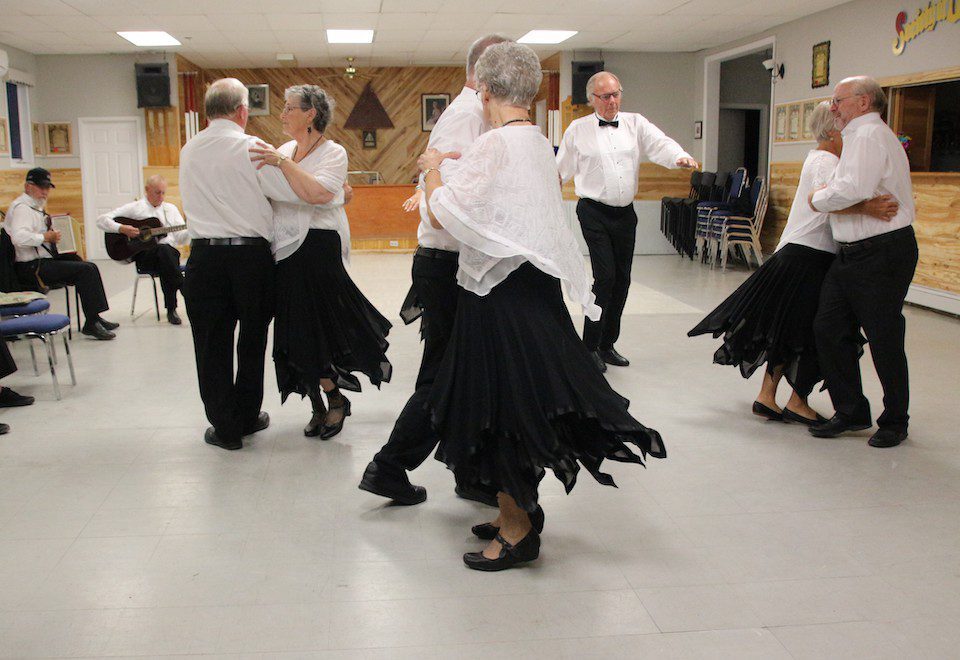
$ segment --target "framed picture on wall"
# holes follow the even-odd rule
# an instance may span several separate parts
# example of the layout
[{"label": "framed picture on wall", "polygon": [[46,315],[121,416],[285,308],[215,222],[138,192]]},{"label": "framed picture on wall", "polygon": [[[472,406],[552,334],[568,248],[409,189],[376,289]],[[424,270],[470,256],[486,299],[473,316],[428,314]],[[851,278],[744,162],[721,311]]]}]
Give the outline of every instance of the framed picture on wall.
[{"label": "framed picture on wall", "polygon": [[813,46],[812,59],[812,87],[816,88],[828,86],[829,80],[830,41],[824,41]]},{"label": "framed picture on wall", "polygon": [[377,143],[376,130],[364,129],[361,133],[363,148],[366,149],[377,149]]},{"label": "framed picture on wall", "polygon": [[702,135],[703,121],[696,121],[694,128],[694,139],[702,139]]},{"label": "framed picture on wall", "polygon": [[432,131],[437,121],[442,113],[450,103],[450,94],[421,94],[421,125],[422,131]]},{"label": "framed picture on wall", "polygon": [[10,143],[8,129],[7,119],[0,117],[0,155],[6,155],[10,153]]},{"label": "framed picture on wall", "polygon": [[269,103],[269,84],[246,85],[249,92],[249,116],[265,116],[270,114]]},{"label": "framed picture on wall", "polygon": [[780,105],[776,107],[775,116],[775,141],[780,142],[787,140],[787,107],[784,105]]},{"label": "framed picture on wall", "polygon": [[802,104],[801,123],[802,128],[801,133],[803,140],[814,140],[815,138],[810,128],[810,120],[813,112],[819,102],[820,101],[814,100],[806,101]]},{"label": "framed picture on wall", "polygon": [[69,122],[48,122],[44,124],[44,135],[48,156],[70,156],[74,155],[72,138],[72,124]]},{"label": "framed picture on wall", "polygon": [[33,152],[35,156],[44,156],[47,152],[46,143],[44,137],[43,125],[39,122],[32,122],[32,130]]}]

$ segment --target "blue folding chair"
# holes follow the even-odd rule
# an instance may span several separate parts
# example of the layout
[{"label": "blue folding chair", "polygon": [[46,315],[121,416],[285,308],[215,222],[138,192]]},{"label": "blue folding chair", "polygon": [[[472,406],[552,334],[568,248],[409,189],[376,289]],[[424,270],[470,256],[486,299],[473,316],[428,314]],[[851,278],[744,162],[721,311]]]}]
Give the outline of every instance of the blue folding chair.
[{"label": "blue folding chair", "polygon": [[55,394],[57,400],[62,399],[56,371],[56,356],[53,341],[55,336],[59,335],[63,338],[72,384],[76,386],[76,379],[67,336],[62,330],[70,328],[70,320],[68,316],[57,314],[35,314],[6,320],[0,320],[0,334],[5,338],[18,338],[41,341],[45,346]]}]

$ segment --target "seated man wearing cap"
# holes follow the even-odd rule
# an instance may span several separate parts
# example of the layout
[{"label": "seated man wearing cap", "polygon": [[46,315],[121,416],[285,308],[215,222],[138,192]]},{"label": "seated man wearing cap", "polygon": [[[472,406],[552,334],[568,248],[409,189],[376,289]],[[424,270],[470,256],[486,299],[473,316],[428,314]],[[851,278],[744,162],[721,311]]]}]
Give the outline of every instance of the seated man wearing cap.
[{"label": "seated man wearing cap", "polygon": [[5,226],[15,248],[17,273],[24,286],[33,287],[63,284],[76,286],[86,320],[80,332],[101,341],[115,338],[113,331],[119,326],[103,319],[98,315],[109,308],[99,270],[94,263],[62,257],[57,250],[56,244],[60,239],[60,233],[52,228],[50,217],[45,211],[46,204],[50,189],[54,187],[48,171],[42,168],[33,168],[27,174],[23,194],[13,201],[7,213]]}]

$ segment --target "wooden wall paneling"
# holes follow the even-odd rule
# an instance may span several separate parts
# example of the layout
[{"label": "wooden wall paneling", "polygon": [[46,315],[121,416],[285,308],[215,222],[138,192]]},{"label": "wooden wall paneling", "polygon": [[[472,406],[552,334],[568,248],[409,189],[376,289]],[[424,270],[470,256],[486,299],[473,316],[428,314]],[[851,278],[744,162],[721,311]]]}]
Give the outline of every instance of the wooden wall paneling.
[{"label": "wooden wall paneling", "polygon": [[[639,176],[638,191],[635,197],[636,201],[660,201],[664,196],[677,197],[686,197],[690,189],[690,172],[686,170],[665,168],[650,162],[641,163]],[[578,200],[574,190],[574,183],[571,179],[562,188],[564,200]]]},{"label": "wooden wall paneling", "polygon": [[[51,178],[57,188],[52,190],[48,200],[47,210],[51,215],[68,214],[73,218],[80,256],[85,258],[85,235],[80,168],[50,168]],[[14,199],[23,193],[26,171],[21,169],[0,170],[0,206],[5,212]]]},{"label": "wooden wall paneling", "polygon": [[178,106],[172,106],[165,108],[144,108],[148,164],[158,166],[175,166],[179,164],[179,152],[181,144],[180,114]]}]

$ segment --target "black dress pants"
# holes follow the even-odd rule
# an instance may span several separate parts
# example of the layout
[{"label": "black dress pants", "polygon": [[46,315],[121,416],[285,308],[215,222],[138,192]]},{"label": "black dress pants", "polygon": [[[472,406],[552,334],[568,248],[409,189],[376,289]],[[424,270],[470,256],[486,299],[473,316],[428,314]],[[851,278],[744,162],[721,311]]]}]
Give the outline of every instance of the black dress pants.
[{"label": "black dress pants", "polygon": [[602,310],[601,320],[597,322],[585,319],[583,335],[583,341],[589,351],[612,348],[619,337],[622,315],[629,289],[637,225],[637,216],[632,204],[624,207],[614,207],[583,197],[577,204],[577,213],[583,235],[588,247],[594,280],[593,290],[597,304]]},{"label": "black dress pants", "polygon": [[22,282],[32,284],[37,282],[36,275],[47,285],[66,284],[75,286],[81,302],[85,318],[89,320],[97,318],[101,312],[106,311],[109,307],[98,267],[93,262],[63,258],[48,258],[17,263],[18,276]]},{"label": "black dress pants", "polygon": [[877,420],[878,427],[907,431],[909,395],[907,358],[904,350],[905,324],[902,308],[918,260],[918,250],[913,228],[908,227],[843,246],[824,279],[814,328],[818,353],[826,384],[836,411],[857,422],[870,423],[871,418],[869,401],[864,397],[858,358],[859,352],[858,331],[861,327],[868,340],[877,374],[883,389],[884,411]]},{"label": "black dress pants", "polygon": [[7,345],[6,339],[3,339],[0,343],[0,378],[3,378],[15,372],[17,368],[15,361],[11,354]]},{"label": "black dress pants", "polygon": [[[275,266],[268,241],[252,245],[233,245],[215,246],[193,243],[187,266],[184,287],[184,296],[193,336],[200,394],[204,404],[207,417],[222,441],[234,441],[242,437],[244,428],[255,423],[263,399],[265,351],[269,324],[273,315],[275,300]],[[237,368],[234,376],[234,332],[239,321],[239,332],[236,344]]]},{"label": "black dress pants", "polygon": [[138,271],[145,272],[158,273],[164,297],[165,309],[174,311],[177,307],[177,292],[183,288],[183,276],[180,269],[180,252],[175,248],[166,244],[160,244],[155,248],[138,253],[134,258]]},{"label": "black dress pants", "polygon": [[424,462],[439,442],[439,438],[431,423],[430,413],[425,406],[451,336],[459,292],[456,275],[458,265],[455,259],[444,259],[416,254],[413,259],[412,276],[414,292],[422,307],[421,330],[424,342],[424,350],[415,390],[401,412],[386,444],[373,459],[388,476],[401,474],[401,470],[413,470]]}]

